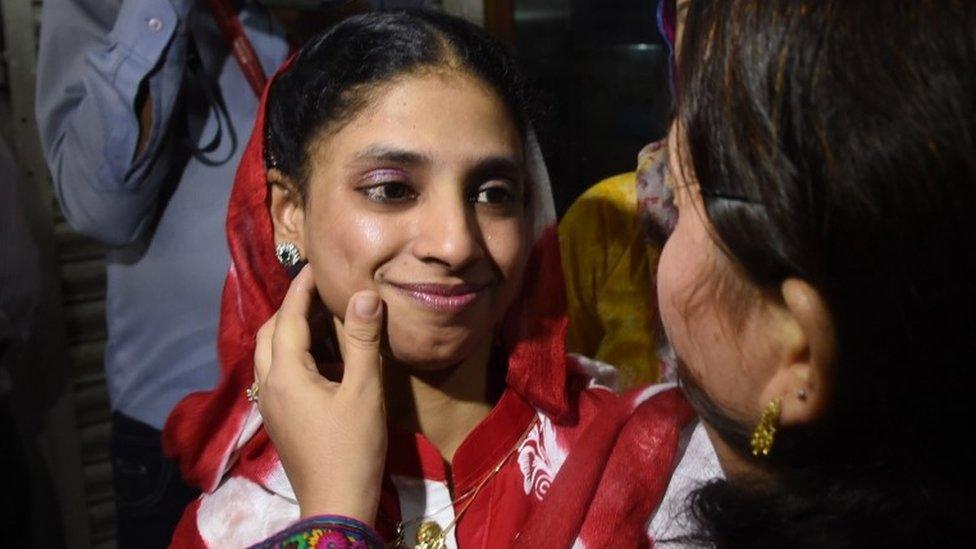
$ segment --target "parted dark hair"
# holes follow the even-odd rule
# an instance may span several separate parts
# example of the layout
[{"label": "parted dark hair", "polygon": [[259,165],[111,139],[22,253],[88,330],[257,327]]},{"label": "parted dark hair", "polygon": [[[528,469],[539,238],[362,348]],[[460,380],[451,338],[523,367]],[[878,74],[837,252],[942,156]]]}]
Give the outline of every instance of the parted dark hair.
[{"label": "parted dark hair", "polygon": [[309,148],[315,138],[325,132],[336,131],[366,106],[380,87],[404,76],[431,69],[457,70],[472,75],[494,90],[509,109],[524,138],[529,122],[530,101],[522,76],[509,52],[479,27],[462,19],[432,11],[406,10],[363,14],[343,21],[309,41],[297,55],[290,67],[276,78],[270,87],[266,115],[265,159],[268,167],[276,167],[298,184],[303,194],[307,178]]},{"label": "parted dark hair", "polygon": [[822,547],[973,546],[976,541],[972,425],[976,418],[976,2],[958,0],[692,0],[688,10],[677,70],[677,115],[714,236],[732,262],[758,288],[776,291],[784,280],[794,276],[813,284],[828,304],[838,345],[828,412],[814,424],[779,430],[769,458],[751,458],[743,435],[752,429],[726,417],[699,389],[688,391],[698,410],[730,445],[765,468],[763,479],[714,481],[696,492],[689,503],[707,538],[723,547]]}]

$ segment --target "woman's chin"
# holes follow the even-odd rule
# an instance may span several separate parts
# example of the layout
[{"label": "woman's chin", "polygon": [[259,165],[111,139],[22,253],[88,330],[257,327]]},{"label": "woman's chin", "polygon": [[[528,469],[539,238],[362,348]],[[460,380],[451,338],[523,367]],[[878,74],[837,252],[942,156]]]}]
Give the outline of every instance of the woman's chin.
[{"label": "woman's chin", "polygon": [[419,348],[416,344],[402,345],[391,344],[384,354],[385,358],[392,361],[393,363],[410,371],[425,372],[434,372],[448,369],[464,361],[470,354],[460,349],[437,348],[433,349],[427,348]]},{"label": "woman's chin", "polygon": [[403,333],[399,334],[391,328],[389,332],[388,343],[384,351],[384,357],[411,371],[422,372],[435,372],[452,368],[482,350],[478,340],[486,340],[490,346],[490,338],[475,338],[469,333],[454,333],[447,337],[443,334]]}]

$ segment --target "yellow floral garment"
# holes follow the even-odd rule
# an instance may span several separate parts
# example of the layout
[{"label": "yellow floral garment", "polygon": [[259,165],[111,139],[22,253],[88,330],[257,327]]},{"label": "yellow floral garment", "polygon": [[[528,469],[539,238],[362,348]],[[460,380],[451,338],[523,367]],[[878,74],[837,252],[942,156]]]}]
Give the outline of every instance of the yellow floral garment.
[{"label": "yellow floral garment", "polygon": [[651,310],[653,287],[650,261],[656,262],[659,250],[648,245],[645,240],[639,215],[637,188],[638,175],[654,172],[664,157],[660,144],[655,143],[644,149],[639,156],[638,171],[611,177],[596,184],[579,197],[565,214],[559,225],[559,233],[563,267],[567,288],[569,326],[567,334],[567,350],[600,360],[618,367],[620,389],[657,381],[660,375],[654,335],[656,313]]}]

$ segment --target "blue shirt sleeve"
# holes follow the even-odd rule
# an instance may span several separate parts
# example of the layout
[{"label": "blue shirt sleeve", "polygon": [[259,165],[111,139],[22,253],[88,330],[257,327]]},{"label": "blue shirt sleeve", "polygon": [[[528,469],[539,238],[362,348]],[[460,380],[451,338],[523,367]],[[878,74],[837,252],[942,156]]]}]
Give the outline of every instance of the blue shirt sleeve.
[{"label": "blue shirt sleeve", "polygon": [[[151,223],[157,209],[157,202],[169,165],[172,148],[165,137],[173,117],[186,63],[187,31],[186,19],[193,0],[124,0],[120,3],[103,0],[44,0],[38,61],[36,112],[42,145],[62,209],[72,227],[113,247],[134,242]],[[145,148],[137,158],[135,153],[139,136],[139,123],[136,111],[136,97],[143,85],[151,98],[153,125]]]}]

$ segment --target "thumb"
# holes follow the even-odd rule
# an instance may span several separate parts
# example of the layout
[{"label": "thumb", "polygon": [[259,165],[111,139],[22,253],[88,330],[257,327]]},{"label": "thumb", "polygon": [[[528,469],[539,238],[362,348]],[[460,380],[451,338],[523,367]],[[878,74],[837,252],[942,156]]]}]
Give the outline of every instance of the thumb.
[{"label": "thumb", "polygon": [[357,390],[381,386],[381,366],[380,347],[383,319],[383,303],[376,291],[359,291],[351,297],[348,304],[342,331],[342,343],[344,370],[342,387]]}]

